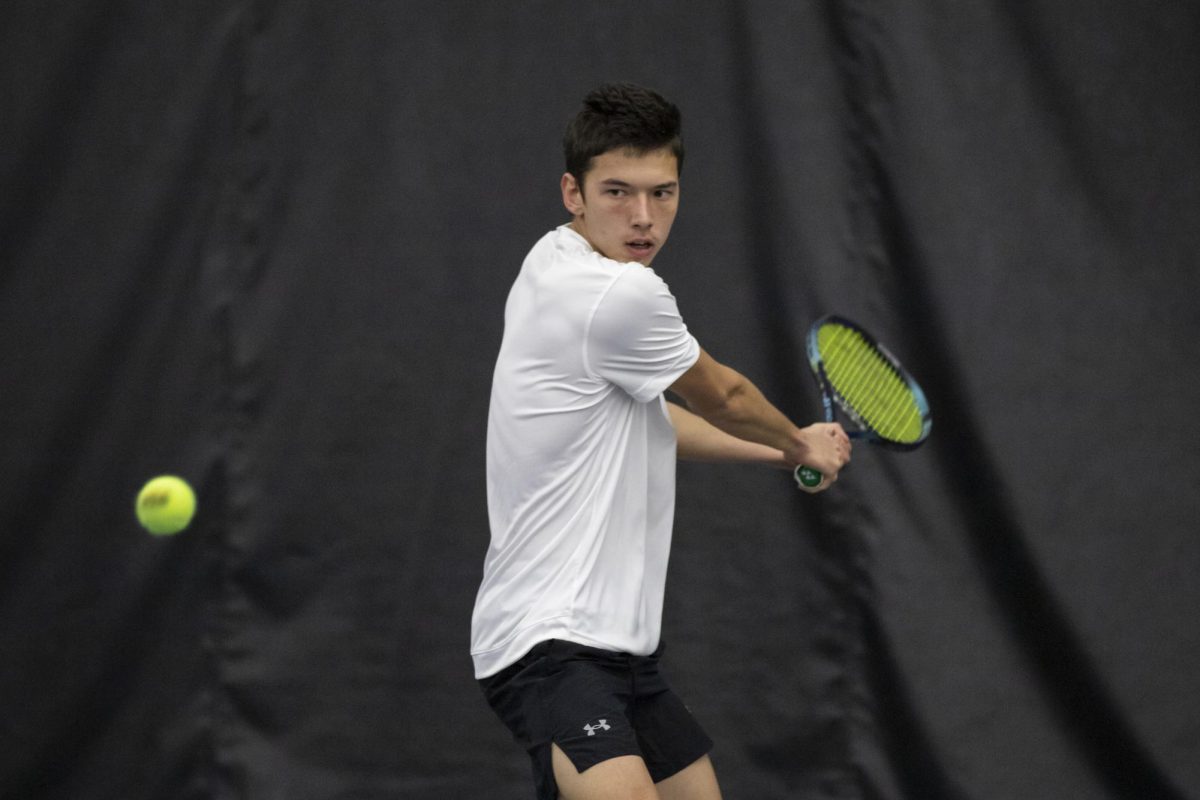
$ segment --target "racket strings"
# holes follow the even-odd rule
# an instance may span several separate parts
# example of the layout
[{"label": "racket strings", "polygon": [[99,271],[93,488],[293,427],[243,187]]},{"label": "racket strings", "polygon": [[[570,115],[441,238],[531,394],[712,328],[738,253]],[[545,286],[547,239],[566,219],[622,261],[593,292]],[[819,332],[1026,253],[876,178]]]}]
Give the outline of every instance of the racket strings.
[{"label": "racket strings", "polygon": [[907,443],[919,440],[923,429],[922,413],[906,381],[886,358],[858,332],[832,323],[819,331],[818,341],[827,376],[841,405],[852,417],[868,426],[882,437],[893,441]]}]

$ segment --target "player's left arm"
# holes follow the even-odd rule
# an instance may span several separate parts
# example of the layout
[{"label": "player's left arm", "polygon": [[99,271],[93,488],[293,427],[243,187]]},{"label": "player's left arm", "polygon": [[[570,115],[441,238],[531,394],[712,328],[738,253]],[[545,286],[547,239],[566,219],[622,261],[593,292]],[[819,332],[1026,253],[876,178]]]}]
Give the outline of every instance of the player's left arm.
[{"label": "player's left arm", "polygon": [[783,469],[791,469],[782,452],[766,445],[740,439],[722,431],[692,412],[675,403],[668,401],[667,406],[677,437],[677,457],[682,460],[710,462],[730,462],[760,464]]}]

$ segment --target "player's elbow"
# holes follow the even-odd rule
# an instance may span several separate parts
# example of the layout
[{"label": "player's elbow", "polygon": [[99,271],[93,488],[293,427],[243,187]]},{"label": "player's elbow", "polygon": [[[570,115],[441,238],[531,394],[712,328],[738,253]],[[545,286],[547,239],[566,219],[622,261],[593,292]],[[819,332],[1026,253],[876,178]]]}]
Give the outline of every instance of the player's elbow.
[{"label": "player's elbow", "polygon": [[715,391],[707,393],[690,404],[691,410],[711,423],[716,424],[726,421],[737,421],[745,415],[749,391],[749,382],[742,376],[730,370],[730,380]]},{"label": "player's elbow", "polygon": [[745,404],[745,398],[750,389],[749,381],[737,371],[718,362],[702,350],[696,363],[672,385],[671,389],[686,401],[689,410],[711,423],[738,415]]}]

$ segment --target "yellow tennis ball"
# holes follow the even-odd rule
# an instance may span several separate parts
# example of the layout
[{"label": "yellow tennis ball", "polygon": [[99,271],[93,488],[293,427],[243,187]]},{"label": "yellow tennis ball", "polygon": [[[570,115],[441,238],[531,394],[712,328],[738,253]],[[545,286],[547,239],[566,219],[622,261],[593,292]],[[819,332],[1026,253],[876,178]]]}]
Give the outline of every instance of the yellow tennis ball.
[{"label": "yellow tennis ball", "polygon": [[181,478],[170,475],[163,475],[152,479],[142,488],[137,497],[135,507],[137,517],[142,526],[154,535],[166,535],[178,533],[187,527],[195,513],[196,505],[196,497],[190,485]]}]

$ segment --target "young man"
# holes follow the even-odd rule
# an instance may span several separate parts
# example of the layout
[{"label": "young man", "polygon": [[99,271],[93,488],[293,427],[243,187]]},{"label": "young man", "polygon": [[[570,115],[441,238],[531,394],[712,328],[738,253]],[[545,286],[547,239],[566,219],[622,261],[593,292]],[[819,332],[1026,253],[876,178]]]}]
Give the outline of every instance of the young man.
[{"label": "young man", "polygon": [[[659,673],[661,614],[674,508],[676,458],[760,463],[790,468],[802,462],[823,472],[826,489],[849,459],[851,444],[839,425],[820,423],[800,429],[770,404],[748,379],[709,356],[686,329],[668,285],[649,266],[665,243],[678,209],[683,150],[678,109],[652,90],[622,84],[602,86],[588,95],[563,138],[567,170],[561,180],[562,199],[573,220],[544,236],[528,255],[506,301],[504,335],[494,373],[487,439],[487,484],[491,539],[472,621],[472,656],[489,703],[532,757],[538,798],[683,798],[707,800],[721,797],[708,754],[712,743]],[[688,408],[664,400],[669,388]]]}]

